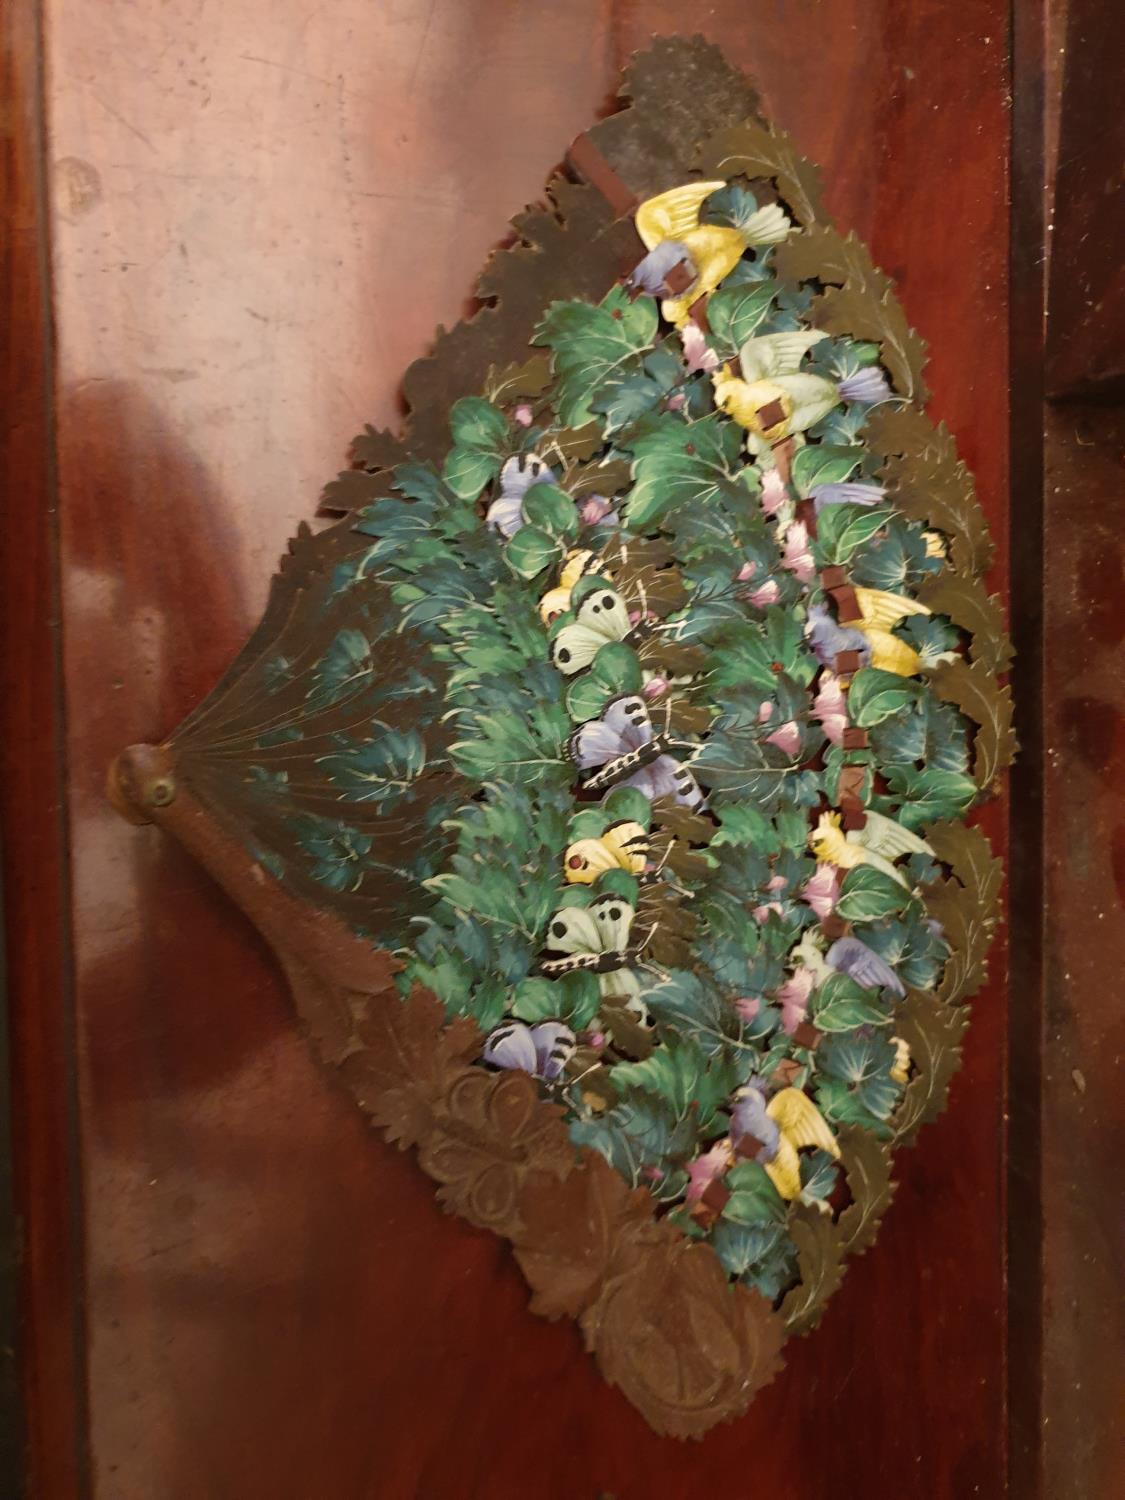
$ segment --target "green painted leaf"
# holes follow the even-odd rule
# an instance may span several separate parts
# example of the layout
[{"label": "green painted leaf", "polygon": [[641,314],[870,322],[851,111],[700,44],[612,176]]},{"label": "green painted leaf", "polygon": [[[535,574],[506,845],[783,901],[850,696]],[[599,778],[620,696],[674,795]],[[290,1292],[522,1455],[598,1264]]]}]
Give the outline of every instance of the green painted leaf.
[{"label": "green painted leaf", "polygon": [[516,1018],[530,1024],[561,1016],[560,1003],[564,997],[559,987],[550,980],[535,977],[522,980],[516,987],[511,1004],[511,1012]]},{"label": "green painted leaf", "polygon": [[864,1025],[882,1026],[890,1022],[891,1016],[873,993],[864,989],[845,975],[832,972],[819,987],[812,1000],[812,1021],[819,1030],[826,1033],[837,1033],[849,1031]]},{"label": "green painted leaf", "polygon": [[912,830],[917,830],[934,821],[960,818],[976,799],[980,791],[972,777],[960,772],[931,766],[919,772],[912,767],[895,767],[888,770],[887,778],[890,791],[905,798],[897,814],[899,821]]},{"label": "green painted leaf", "polygon": [[735,495],[745,504],[745,491],[739,489],[734,476],[741,446],[741,430],[717,412],[706,418],[687,423],[673,413],[661,418],[656,427],[633,442],[635,483],[625,506],[629,522],[636,529],[646,529],[672,508],[708,506],[722,492]]},{"label": "green painted leaf", "polygon": [[460,499],[475,500],[486,486],[496,475],[500,466],[499,458],[488,453],[465,448],[453,447],[447,456],[443,468],[443,478],[450,490]]},{"label": "green painted leaf", "polygon": [[613,689],[598,681],[592,673],[585,673],[578,677],[568,688],[566,694],[566,704],[567,712],[577,725],[599,716],[604,706],[615,694]]},{"label": "green painted leaf", "polygon": [[770,313],[777,285],[771,280],[766,282],[738,284],[720,289],[712,294],[707,304],[707,321],[712,334],[728,350],[735,352],[752,336]]},{"label": "green painted leaf", "polygon": [[610,821],[634,821],[647,828],[652,818],[652,807],[648,798],[635,787],[621,786],[613,789],[605,798],[603,804],[604,811]]},{"label": "green painted leaf", "polygon": [[817,520],[817,542],[824,562],[831,565],[844,565],[857,549],[862,546],[884,526],[891,512],[887,507],[868,507],[851,504],[840,504],[826,507]]},{"label": "green painted leaf", "polygon": [[852,922],[865,922],[874,921],[901,911],[909,902],[909,892],[901,885],[882,872],[869,865],[859,865],[847,872],[841,886],[841,894],[836,906],[836,913],[845,920]]},{"label": "green painted leaf", "polygon": [[638,657],[631,647],[622,642],[611,642],[600,648],[591,666],[591,674],[597,682],[617,695],[640,692],[643,681],[643,674]]},{"label": "green painted leaf", "polygon": [[653,300],[644,296],[631,302],[623,287],[617,286],[596,306],[577,301],[554,302],[536,329],[535,342],[553,348],[558,410],[561,421],[568,426],[579,426],[591,420],[591,402],[611,381],[641,370],[643,354],[651,348],[659,317]]},{"label": "green painted leaf", "polygon": [[504,551],[505,559],[514,572],[526,579],[534,578],[549,565],[560,558],[561,550],[559,543],[545,532],[534,526],[524,525],[508,542]]},{"label": "green painted leaf", "polygon": [[505,415],[484,398],[468,396],[456,401],[450,411],[450,427],[455,446],[498,457],[507,443],[508,425]]},{"label": "green painted leaf", "polygon": [[537,484],[529,489],[522,502],[524,520],[556,539],[575,536],[579,527],[578,511],[571,497],[555,484]]},{"label": "green painted leaf", "polygon": [[792,481],[802,498],[808,498],[814,489],[830,484],[844,482],[866,455],[866,450],[861,447],[843,446],[825,443],[804,445],[795,455],[791,468]]},{"label": "green painted leaf", "polygon": [[759,1163],[752,1161],[738,1162],[725,1176],[724,1183],[732,1192],[722,1211],[722,1217],[736,1223],[747,1225],[783,1224],[787,1217],[787,1207],[765,1170]]},{"label": "green painted leaf", "polygon": [[855,726],[870,727],[914,704],[925,691],[924,684],[899,675],[868,667],[858,671],[853,678],[847,694],[848,717]]}]

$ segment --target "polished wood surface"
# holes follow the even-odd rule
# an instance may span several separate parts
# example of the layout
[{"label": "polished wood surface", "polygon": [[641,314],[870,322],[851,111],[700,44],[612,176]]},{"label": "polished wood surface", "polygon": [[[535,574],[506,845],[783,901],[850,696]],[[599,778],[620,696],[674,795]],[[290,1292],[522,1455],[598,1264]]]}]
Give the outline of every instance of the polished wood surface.
[{"label": "polished wood surface", "polygon": [[[704,30],[755,75],[767,109],[824,168],[829,207],[897,278],[908,317],[931,341],[932,410],[955,432],[1000,546],[994,586],[1005,586],[1008,7],[997,0],[811,4],[802,0],[536,5],[497,0],[169,3],[57,0],[47,9],[62,601],[92,1491],[98,1500],[485,1500],[668,1497],[775,1490],[814,1500],[831,1492],[948,1500],[1004,1494],[1004,961],[998,946],[948,1113],[899,1164],[899,1193],[875,1249],[852,1267],[818,1334],[790,1347],[786,1371],[743,1420],[690,1447],[656,1438],[583,1356],[576,1332],[529,1316],[523,1280],[500,1243],[442,1215],[414,1164],[370,1136],[350,1102],[316,1067],[295,1027],[281,980],[248,924],[170,842],[118,820],[103,795],[105,765],[124,743],[159,739],[214,682],[256,619],[276,557],[363,421],[393,422],[402,368],[466,308],[475,269],[569,141],[605,105],[623,59],[653,32]],[[990,809],[987,831],[1003,846],[1004,811]]]}]

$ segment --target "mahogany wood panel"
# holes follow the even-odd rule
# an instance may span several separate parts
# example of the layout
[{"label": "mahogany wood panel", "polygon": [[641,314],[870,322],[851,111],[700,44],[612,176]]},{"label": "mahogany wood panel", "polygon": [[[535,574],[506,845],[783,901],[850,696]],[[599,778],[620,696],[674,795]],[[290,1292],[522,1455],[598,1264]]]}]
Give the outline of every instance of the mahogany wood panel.
[{"label": "mahogany wood panel", "polygon": [[[611,93],[621,61],[652,32],[704,30],[754,73],[767,109],[825,169],[830,208],[898,279],[907,315],[932,341],[933,412],[954,430],[1000,545],[995,586],[1006,583],[1007,5],[880,0],[532,5],[497,0],[169,1],[159,6],[52,0],[48,20],[63,604],[93,1486],[97,1500],[354,1500],[681,1497],[778,1489],[813,1500],[829,1492],[827,1463],[849,1493],[956,1500],[1005,1492],[1003,1240],[1005,997],[999,948],[947,1114],[902,1162],[900,1192],[875,1249],[852,1267],[818,1334],[791,1348],[786,1372],[742,1421],[691,1447],[656,1438],[582,1355],[574,1329],[531,1318],[521,1277],[500,1243],[442,1215],[414,1164],[377,1141],[304,1048],[279,977],[248,924],[157,832],[122,825],[103,798],[104,767],[119,746],[166,732],[214,682],[256,618],[275,559],[363,421],[393,421],[398,377],[437,323],[461,316],[475,271],[512,210],[538,194],[547,169]],[[1003,845],[1003,810],[989,810],[988,833]]]}]

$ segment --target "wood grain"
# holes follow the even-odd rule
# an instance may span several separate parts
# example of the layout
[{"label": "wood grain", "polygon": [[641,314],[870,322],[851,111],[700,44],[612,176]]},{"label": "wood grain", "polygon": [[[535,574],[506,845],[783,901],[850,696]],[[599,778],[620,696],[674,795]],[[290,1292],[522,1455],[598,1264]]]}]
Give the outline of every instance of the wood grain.
[{"label": "wood grain", "polygon": [[[264,949],[227,901],[154,830],[125,828],[103,798],[104,767],[122,743],[160,738],[214,682],[258,615],[273,562],[363,421],[393,421],[398,380],[437,322],[457,319],[486,250],[609,94],[623,58],[653,32],[703,29],[755,75],[766,107],[825,170],[829,208],[897,278],[908,317],[931,341],[932,413],[952,426],[1006,557],[1006,5],[742,3],[519,6],[494,0],[335,4],[176,0],[157,8],[57,0],[49,12],[61,526],[94,1494],[101,1500],[483,1497],[681,1496],[762,1486],[813,1498],[825,1490],[825,1454],[856,1493],[916,1493],[937,1500],[1004,1493],[1003,1169],[1004,987],[996,978],[979,1003],[949,1112],[902,1161],[902,1183],[877,1247],[852,1268],[819,1333],[790,1350],[787,1371],[742,1421],[695,1448],[655,1438],[582,1354],[575,1330],[528,1317],[525,1286],[502,1244],[440,1214],[426,1178],[369,1134],[349,1100],[315,1067]],[[987,832],[1002,847],[1003,811],[990,810]]]}]

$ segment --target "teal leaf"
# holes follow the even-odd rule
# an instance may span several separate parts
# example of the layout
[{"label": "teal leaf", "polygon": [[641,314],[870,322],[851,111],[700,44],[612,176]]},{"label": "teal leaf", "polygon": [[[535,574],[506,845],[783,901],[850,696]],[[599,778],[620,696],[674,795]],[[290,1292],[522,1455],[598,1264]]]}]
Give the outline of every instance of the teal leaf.
[{"label": "teal leaf", "polygon": [[901,911],[909,901],[909,892],[901,885],[882,872],[866,864],[861,864],[848,871],[844,878],[836,908],[837,915],[850,922],[866,922],[875,921]]},{"label": "teal leaf", "polygon": [[885,525],[891,513],[887,507],[868,507],[851,504],[827,506],[817,521],[817,544],[824,562],[830,565],[843,565]]},{"label": "teal leaf", "polygon": [[613,789],[606,796],[603,802],[604,811],[609,821],[634,821],[647,828],[652,815],[651,804],[646,796],[634,787],[621,786]]},{"label": "teal leaf", "polygon": [[866,456],[866,450],[861,447],[843,446],[827,443],[812,443],[801,447],[794,457],[791,467],[792,482],[802,498],[808,498],[814,489],[828,485],[843,482]]},{"label": "teal leaf", "polygon": [[633,488],[625,505],[629,524],[643,531],[670,510],[682,507],[706,507],[721,493],[736,494],[745,504],[745,491],[736,487],[735,472],[741,445],[741,429],[724,419],[720,412],[690,423],[670,413],[631,445],[635,456]]},{"label": "teal leaf", "polygon": [[484,398],[473,396],[467,396],[456,401],[450,411],[450,428],[454,443],[458,447],[499,457],[507,443],[508,423],[505,415]]},{"label": "teal leaf", "polygon": [[619,285],[597,307],[580,301],[553,302],[536,330],[534,342],[553,348],[557,406],[560,421],[569,426],[580,426],[590,420],[593,400],[612,382],[641,371],[643,354],[651,348],[659,317],[653,299],[642,297],[633,302]]},{"label": "teal leaf", "polygon": [[787,1207],[762,1165],[753,1161],[744,1161],[736,1164],[726,1175],[723,1184],[732,1192],[722,1211],[722,1217],[735,1223],[747,1225],[783,1224],[787,1217]]},{"label": "teal leaf", "polygon": [[537,484],[529,489],[521,504],[525,520],[555,539],[575,536],[579,527],[579,517],[577,508],[570,496],[555,484]]},{"label": "teal leaf", "polygon": [[813,996],[811,1020],[819,1030],[826,1033],[846,1032],[864,1025],[882,1026],[889,1023],[891,1016],[873,993],[864,989],[845,975],[833,972],[820,985]]},{"label": "teal leaf", "polygon": [[522,578],[531,579],[536,577],[561,556],[561,545],[549,534],[535,526],[525,525],[513,535],[506,545],[504,551],[505,560],[510,568]]},{"label": "teal leaf", "polygon": [[868,667],[860,669],[853,678],[847,694],[848,715],[853,724],[860,727],[870,727],[918,701],[925,689],[923,684],[910,678]]},{"label": "teal leaf", "polygon": [[460,499],[475,500],[486,486],[496,475],[500,466],[499,458],[490,454],[454,446],[448,453],[443,468],[443,479],[450,490]]},{"label": "teal leaf", "polygon": [[599,649],[591,666],[591,673],[597,682],[616,695],[640,692],[643,681],[643,674],[638,657],[631,647],[622,642],[610,642]]},{"label": "teal leaf", "polygon": [[758,329],[770,312],[776,288],[772,281],[725,286],[712,294],[707,304],[707,321],[711,332],[727,351],[736,352]]}]

